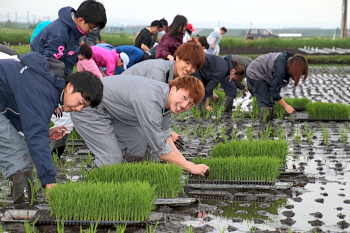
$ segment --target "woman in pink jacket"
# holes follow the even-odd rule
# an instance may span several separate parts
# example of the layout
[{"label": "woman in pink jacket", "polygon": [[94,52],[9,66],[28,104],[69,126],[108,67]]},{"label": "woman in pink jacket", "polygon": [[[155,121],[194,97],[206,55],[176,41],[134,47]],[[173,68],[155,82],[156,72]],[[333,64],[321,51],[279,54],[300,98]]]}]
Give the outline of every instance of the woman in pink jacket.
[{"label": "woman in pink jacket", "polygon": [[[129,58],[125,53],[117,53],[115,49],[111,50],[111,51],[103,48],[94,46],[90,46],[86,43],[81,45],[78,57],[79,60],[77,64],[78,71],[88,70],[93,73],[100,78],[104,76],[109,76],[114,75],[115,66],[119,67],[123,67],[126,71]],[[106,67],[106,74],[101,69],[101,67]]]},{"label": "woman in pink jacket", "polygon": [[169,61],[175,60],[173,56],[177,48],[183,44],[183,37],[187,27],[187,19],[186,17],[181,15],[176,15],[171,25],[168,27],[165,26],[165,30],[166,34],[162,36],[162,37],[159,42],[158,45],[156,53],[156,59],[161,58],[165,60],[171,60]]}]

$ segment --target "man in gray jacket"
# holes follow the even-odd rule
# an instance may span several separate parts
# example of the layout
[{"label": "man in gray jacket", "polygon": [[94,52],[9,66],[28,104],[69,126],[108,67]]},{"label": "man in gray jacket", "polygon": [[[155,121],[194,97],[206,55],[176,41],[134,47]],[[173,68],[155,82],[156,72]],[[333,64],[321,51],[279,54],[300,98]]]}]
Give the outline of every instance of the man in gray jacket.
[{"label": "man in gray jacket", "polygon": [[[142,159],[146,154],[151,154],[151,157],[158,158],[170,163],[174,163],[182,167],[185,171],[203,176],[209,167],[203,164],[196,165],[186,160],[182,154],[176,148],[171,138],[171,113],[176,114],[190,110],[191,106],[200,102],[204,95],[204,88],[202,83],[196,78],[188,75],[179,77],[168,84],[138,76],[127,75],[123,75],[105,77],[101,79],[104,85],[103,100],[97,109],[89,108],[79,113],[75,113],[71,114],[73,122],[78,132],[84,139],[89,148],[95,155],[95,164],[98,166],[117,163],[121,163],[124,158],[138,158]],[[146,153],[149,147],[151,153]]]}]

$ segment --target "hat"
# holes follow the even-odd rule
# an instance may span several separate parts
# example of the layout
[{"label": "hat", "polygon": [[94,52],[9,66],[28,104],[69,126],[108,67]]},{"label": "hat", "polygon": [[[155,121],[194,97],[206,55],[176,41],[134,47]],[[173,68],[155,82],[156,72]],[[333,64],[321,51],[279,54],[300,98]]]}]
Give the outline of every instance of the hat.
[{"label": "hat", "polygon": [[121,52],[119,56],[120,56],[120,57],[123,61],[123,65],[125,71],[127,68],[127,66],[129,62],[129,58],[127,54],[123,52]]},{"label": "hat", "polygon": [[193,25],[189,23],[187,25],[187,29],[188,29],[193,32],[194,31],[196,30],[193,29]]}]

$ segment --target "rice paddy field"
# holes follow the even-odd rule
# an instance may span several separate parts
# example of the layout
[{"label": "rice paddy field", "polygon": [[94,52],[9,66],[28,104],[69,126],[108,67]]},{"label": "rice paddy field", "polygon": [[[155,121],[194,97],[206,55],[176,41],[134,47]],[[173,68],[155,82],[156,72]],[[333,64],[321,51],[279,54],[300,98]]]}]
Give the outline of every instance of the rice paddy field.
[{"label": "rice paddy field", "polygon": [[[212,114],[195,108],[185,113],[173,116],[173,130],[180,134],[185,143],[182,153],[194,163],[207,163],[212,169],[203,179],[186,174],[173,166],[148,162],[123,164],[108,167],[98,168],[93,164],[94,156],[83,143],[77,143],[80,136],[74,131],[70,136],[70,143],[62,157],[53,156],[60,184],[49,201],[46,197],[45,192],[36,178],[32,188],[34,195],[30,198],[33,204],[25,208],[33,210],[48,211],[52,218],[68,221],[75,220],[96,221],[89,225],[69,225],[62,223],[39,224],[40,219],[33,219],[31,223],[1,222],[0,232],[212,232],[350,232],[350,158],[349,131],[350,67],[346,65],[321,65],[311,66],[308,79],[295,88],[291,84],[282,90],[281,96],[292,99],[296,105],[301,105],[300,98],[306,98],[310,101],[302,101],[307,109],[289,116],[282,112],[275,115],[274,120],[268,123],[260,122],[253,110],[253,98],[240,96],[234,102],[235,107],[231,114],[224,113],[220,104],[212,103],[214,110]],[[14,209],[6,179],[1,176],[0,191],[0,217],[4,217],[6,211]],[[194,198],[196,202],[189,204],[159,204],[156,200],[161,197],[176,200],[183,198]],[[111,220],[128,221],[141,220],[136,224],[116,223],[108,226],[96,223]],[[340,118],[331,118],[330,112],[342,114]],[[317,106],[320,102],[335,103],[331,106],[325,105]],[[222,91],[219,87],[216,91],[222,101]],[[150,213],[161,216],[152,220]]]}]

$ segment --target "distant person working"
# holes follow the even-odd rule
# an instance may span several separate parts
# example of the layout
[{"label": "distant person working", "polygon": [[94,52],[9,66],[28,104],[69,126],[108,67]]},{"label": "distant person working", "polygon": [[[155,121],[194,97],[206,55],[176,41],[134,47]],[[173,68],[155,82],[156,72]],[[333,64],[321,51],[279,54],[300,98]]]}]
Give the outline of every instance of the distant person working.
[{"label": "distant person working", "polygon": [[217,55],[219,55],[220,51],[220,49],[219,44],[222,37],[227,31],[228,30],[224,27],[223,27],[219,30],[216,29],[208,36],[207,41],[209,45],[209,50],[208,48],[207,53]]}]

